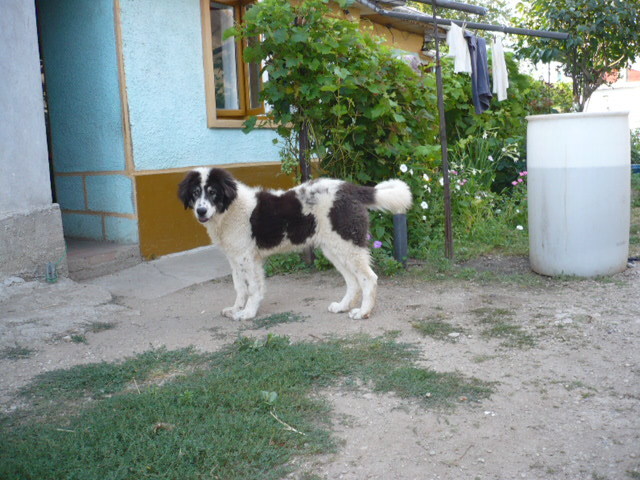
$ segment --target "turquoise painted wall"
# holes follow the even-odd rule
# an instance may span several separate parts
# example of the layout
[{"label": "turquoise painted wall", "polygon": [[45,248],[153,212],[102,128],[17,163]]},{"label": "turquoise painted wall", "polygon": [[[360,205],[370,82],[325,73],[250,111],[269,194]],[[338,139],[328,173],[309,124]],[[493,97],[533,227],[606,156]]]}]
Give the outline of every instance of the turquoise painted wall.
[{"label": "turquoise painted wall", "polygon": [[52,150],[56,172],[116,171],[125,169],[125,157],[115,37],[113,0],[37,0],[37,9],[39,18],[42,53],[44,58],[53,146]]},{"label": "turquoise painted wall", "polygon": [[279,161],[278,149],[271,141],[277,136],[273,130],[259,130],[245,136],[240,129],[207,129],[200,8],[198,0],[121,0],[122,37],[134,157],[134,162],[137,170],[165,169],[210,164],[241,163],[261,161]]},{"label": "turquoise painted wall", "polygon": [[[138,242],[137,220],[120,216],[135,214],[133,182],[124,172],[126,166],[115,31],[114,0],[36,0],[40,29],[40,42],[45,66],[57,200],[62,209],[63,227],[66,236],[131,243]],[[111,172],[96,175],[90,172]]]}]

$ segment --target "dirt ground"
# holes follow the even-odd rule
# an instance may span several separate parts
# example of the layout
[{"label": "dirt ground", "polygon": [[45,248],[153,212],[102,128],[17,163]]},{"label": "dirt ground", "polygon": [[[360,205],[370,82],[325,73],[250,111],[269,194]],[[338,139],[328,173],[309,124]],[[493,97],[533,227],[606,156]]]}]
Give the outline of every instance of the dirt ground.
[{"label": "dirt ground", "polygon": [[[345,336],[362,332],[374,336],[397,330],[399,341],[418,345],[421,352],[420,365],[442,372],[457,372],[495,383],[495,393],[477,405],[460,398],[453,409],[428,410],[417,402],[392,395],[335,388],[317,393],[327,398],[333,408],[333,428],[341,446],[336,454],[298,460],[299,468],[291,478],[359,479],[609,479],[640,479],[640,265],[606,280],[544,279],[531,274],[532,280],[514,280],[512,273],[529,274],[526,259],[493,257],[474,262],[473,267],[498,273],[495,280],[445,278],[427,281],[415,274],[380,280],[377,306],[371,319],[355,321],[342,314],[330,314],[326,306],[343,295],[342,281],[336,272],[277,276],[267,280],[267,296],[259,313],[260,317],[287,311],[303,316],[303,321],[276,325],[268,330],[255,328],[253,322],[234,322],[219,315],[222,308],[232,303],[233,289],[230,279],[206,282],[151,301],[131,297],[103,298],[95,308],[79,309],[70,321],[44,316],[48,334],[30,340],[33,356],[21,359],[1,358],[0,405],[5,412],[21,407],[14,392],[37,373],[87,362],[112,361],[161,345],[171,349],[193,345],[204,351],[213,351],[243,335],[260,336],[269,333],[288,335],[292,340],[316,341],[327,335]],[[483,337],[480,316],[499,311],[533,339],[533,345],[506,345],[503,338]],[[421,335],[412,325],[415,321],[437,319],[452,324],[457,331],[440,340]],[[92,334],[91,322],[115,322],[116,328]],[[86,344],[69,341],[73,334],[86,336]],[[6,332],[15,344],[21,343],[16,332]],[[86,286],[78,285],[79,296]]]}]

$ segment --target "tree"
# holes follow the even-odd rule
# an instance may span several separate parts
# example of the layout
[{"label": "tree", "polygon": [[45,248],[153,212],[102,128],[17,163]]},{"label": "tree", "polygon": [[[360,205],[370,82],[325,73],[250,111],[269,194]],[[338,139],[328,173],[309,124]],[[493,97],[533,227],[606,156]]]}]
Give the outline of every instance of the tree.
[{"label": "tree", "polygon": [[611,83],[617,77],[611,73],[626,67],[640,54],[640,26],[639,22],[640,0],[555,0],[551,3],[547,0],[531,0],[527,2],[520,2],[517,7],[522,17],[518,21],[525,28],[566,32],[571,35],[566,41],[546,39],[538,37],[520,37],[519,42],[519,55],[530,59],[535,62],[544,62],[557,61],[562,64],[566,75],[573,79],[573,89],[574,107],[577,111],[583,111],[589,98],[599,86]]},{"label": "tree", "polygon": [[[284,167],[297,164],[298,135],[305,129],[309,132],[309,151],[319,162],[324,173],[364,184],[376,182],[396,175],[399,166],[409,157],[435,160],[439,147],[437,141],[437,125],[434,121],[435,97],[433,90],[426,88],[424,80],[377,38],[362,32],[358,23],[335,17],[326,0],[309,0],[297,3],[279,0],[265,0],[251,7],[245,18],[245,23],[228,32],[246,39],[260,37],[261,41],[252,43],[245,50],[245,61],[262,63],[269,79],[264,83],[261,96],[272,108],[269,115],[286,145],[282,151]],[[255,128],[256,118],[247,123],[247,130]]]}]

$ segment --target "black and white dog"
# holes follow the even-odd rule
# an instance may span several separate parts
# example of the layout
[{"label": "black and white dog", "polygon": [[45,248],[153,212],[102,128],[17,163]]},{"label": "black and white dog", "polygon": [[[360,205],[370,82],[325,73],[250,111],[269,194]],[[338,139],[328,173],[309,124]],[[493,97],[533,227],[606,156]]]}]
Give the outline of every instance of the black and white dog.
[{"label": "black and white dog", "polygon": [[[230,262],[236,295],[234,306],[222,310],[223,315],[239,320],[254,318],[264,295],[264,279],[263,260],[271,254],[304,249],[308,246],[319,247],[342,275],[346,283],[346,293],[342,299],[329,305],[330,312],[348,312],[352,319],[368,318],[375,304],[377,277],[370,267],[370,253],[368,247],[369,208],[398,213],[405,213],[413,202],[408,184],[396,179],[384,181],[374,187],[358,186],[339,180],[322,178],[305,183],[286,191],[268,190],[250,187],[236,180],[227,171],[216,168],[198,168],[189,172],[179,186],[178,195],[186,208],[192,208],[197,220],[205,226],[213,243],[221,247]],[[362,302],[359,308],[352,308],[357,296],[362,291]]]}]

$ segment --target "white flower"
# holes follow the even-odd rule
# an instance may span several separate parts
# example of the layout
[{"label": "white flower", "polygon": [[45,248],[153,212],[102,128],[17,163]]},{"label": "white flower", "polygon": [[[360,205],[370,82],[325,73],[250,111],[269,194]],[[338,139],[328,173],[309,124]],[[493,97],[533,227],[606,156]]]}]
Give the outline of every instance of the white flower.
[{"label": "white flower", "polygon": [[430,177],[425,173],[424,175],[423,173],[423,177],[424,181],[428,182],[430,181]]},{"label": "white flower", "polygon": [[442,185],[444,185],[444,181],[443,177],[440,177],[439,181],[440,185],[444,186]]},{"label": "white flower", "polygon": [[401,164],[400,166],[400,170],[402,173],[406,173],[408,171],[408,167],[404,164]]},{"label": "white flower", "polygon": [[424,188],[427,192],[431,193],[432,191],[430,187],[431,186],[425,185],[424,184]]},{"label": "white flower", "polygon": [[425,201],[424,200],[421,204],[421,208],[424,209],[428,209],[429,207],[428,208],[428,203]]},{"label": "white flower", "polygon": [[523,231],[524,227],[520,225],[519,224],[516,228],[516,229],[521,231],[522,229]]},{"label": "white flower", "polygon": [[414,171],[413,173],[413,169],[410,169],[409,171],[410,175],[412,175],[413,177]]},{"label": "white flower", "polygon": [[490,162],[494,162],[494,160],[492,156],[490,155],[489,154],[488,159]]},{"label": "white flower", "polygon": [[427,217],[426,216],[422,216],[423,221],[426,221],[427,219]]},{"label": "white flower", "polygon": [[516,213],[521,213],[520,210],[521,209],[516,209]]},{"label": "white flower", "polygon": [[498,214],[502,213],[502,210],[501,209],[497,209],[496,212]]},{"label": "white flower", "polygon": [[483,139],[487,139],[488,135],[489,134],[485,131],[482,136]]}]

